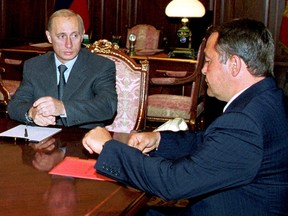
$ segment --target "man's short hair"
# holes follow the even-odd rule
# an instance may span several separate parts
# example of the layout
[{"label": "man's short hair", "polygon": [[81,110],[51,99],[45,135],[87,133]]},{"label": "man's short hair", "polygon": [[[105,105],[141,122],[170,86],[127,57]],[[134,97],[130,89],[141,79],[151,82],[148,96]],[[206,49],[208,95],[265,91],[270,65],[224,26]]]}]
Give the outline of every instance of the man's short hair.
[{"label": "man's short hair", "polygon": [[225,63],[231,55],[236,55],[240,57],[247,64],[247,68],[252,75],[257,76],[274,76],[273,72],[274,64],[274,54],[275,50],[274,43],[272,36],[270,32],[265,26],[262,22],[246,18],[236,19],[229,22],[223,24],[217,27],[213,28],[212,32],[218,32],[219,36],[215,47],[220,56],[221,60]]}]

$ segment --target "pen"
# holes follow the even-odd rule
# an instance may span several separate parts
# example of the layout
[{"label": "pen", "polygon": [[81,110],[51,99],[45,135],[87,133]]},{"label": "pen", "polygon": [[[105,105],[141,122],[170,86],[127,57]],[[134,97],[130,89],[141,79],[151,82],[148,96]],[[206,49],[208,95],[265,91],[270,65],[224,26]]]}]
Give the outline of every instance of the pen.
[{"label": "pen", "polygon": [[28,137],[28,132],[27,127],[25,127],[24,132],[24,137]]}]

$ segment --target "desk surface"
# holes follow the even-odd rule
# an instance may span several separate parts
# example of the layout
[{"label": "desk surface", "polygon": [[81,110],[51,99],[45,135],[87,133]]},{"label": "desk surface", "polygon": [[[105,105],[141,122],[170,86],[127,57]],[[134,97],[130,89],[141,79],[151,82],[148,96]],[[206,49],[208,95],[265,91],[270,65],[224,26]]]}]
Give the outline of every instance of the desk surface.
[{"label": "desk surface", "polygon": [[8,52],[25,53],[43,54],[44,54],[52,50],[52,45],[51,45],[48,43],[40,43],[36,44],[26,45],[21,46],[6,48],[4,48],[0,49],[0,52]]},{"label": "desk surface", "polygon": [[[4,140],[0,138],[0,190],[1,194],[0,199],[0,215],[30,215],[108,215],[133,215],[148,201],[148,197],[144,193],[134,189],[123,186],[115,182],[101,181],[55,176],[48,174],[48,170],[62,160],[63,148],[66,152],[66,156],[75,156],[87,159],[92,158],[97,160],[97,155],[91,155],[84,150],[81,143],[83,136],[88,130],[75,128],[64,128],[62,132],[54,136],[52,140],[55,145],[50,145],[46,147],[46,151],[42,150],[35,150],[36,144],[31,145]],[[17,125],[15,122],[4,119],[0,119],[0,132]],[[127,139],[127,134],[114,133],[113,138],[123,140]],[[54,146],[53,150],[50,149]]]},{"label": "desk surface", "polygon": [[198,61],[194,59],[176,58],[169,57],[167,53],[161,52],[153,55],[141,55],[131,56],[131,58],[138,60],[156,60],[160,61],[175,62],[190,63],[194,64]]}]

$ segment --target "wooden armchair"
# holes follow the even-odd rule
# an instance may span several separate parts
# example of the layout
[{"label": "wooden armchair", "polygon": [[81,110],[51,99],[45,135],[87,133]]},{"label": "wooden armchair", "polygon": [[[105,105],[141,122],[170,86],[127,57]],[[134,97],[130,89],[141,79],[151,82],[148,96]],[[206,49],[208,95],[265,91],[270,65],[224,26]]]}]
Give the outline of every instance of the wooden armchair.
[{"label": "wooden armchair", "polygon": [[148,79],[148,74],[149,66],[147,61],[140,62],[140,64],[138,64],[131,58],[123,52],[119,51],[118,45],[114,45],[110,42],[104,39],[105,40],[99,40],[95,42],[87,47],[91,52],[105,57],[110,59],[114,61],[116,66],[116,87],[118,98],[117,114],[112,124],[106,127],[109,131],[130,133],[132,129],[133,130],[140,130],[144,129],[145,119],[146,114]]},{"label": "wooden armchair", "polygon": [[146,50],[153,50],[158,49],[160,33],[160,30],[157,30],[154,26],[146,24],[138,24],[133,27],[128,29],[126,43],[126,48],[129,49],[129,40],[128,38],[131,33],[133,33],[136,35],[136,39],[135,48],[137,50],[145,49]]},{"label": "wooden armchair", "polygon": [[[12,97],[18,88],[22,79],[22,73],[24,61],[23,59],[19,59],[13,58],[15,56],[8,56],[4,53],[1,53],[0,64],[0,68],[4,68],[1,71],[2,85],[4,85],[6,89],[9,93],[11,97]],[[13,75],[6,71],[14,71]]]},{"label": "wooden armchair", "polygon": [[191,84],[191,92],[190,96],[181,95],[159,94],[153,94],[148,96],[148,103],[146,121],[147,126],[154,122],[162,123],[175,118],[183,118],[188,125],[190,130],[202,130],[204,127],[204,105],[206,90],[206,84],[204,80],[204,76],[201,71],[204,63],[204,50],[206,43],[206,39],[203,39],[198,52],[197,64],[193,73],[185,77],[179,77],[173,76],[173,72],[167,73],[165,77],[159,77],[151,78],[150,83],[151,86],[155,85],[160,86],[180,86],[189,83]]},{"label": "wooden armchair", "polygon": [[0,67],[0,118],[6,118],[8,113],[7,110],[7,106],[9,101],[11,97],[9,92],[5,87],[2,81],[2,75],[5,71],[6,70],[2,67]]}]

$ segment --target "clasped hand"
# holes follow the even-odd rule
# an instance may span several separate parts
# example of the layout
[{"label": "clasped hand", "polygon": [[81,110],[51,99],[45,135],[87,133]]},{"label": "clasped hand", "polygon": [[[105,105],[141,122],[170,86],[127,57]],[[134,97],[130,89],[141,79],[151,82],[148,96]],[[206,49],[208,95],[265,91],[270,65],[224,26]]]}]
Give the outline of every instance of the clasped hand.
[{"label": "clasped hand", "polygon": [[159,132],[142,132],[140,133],[132,133],[128,141],[128,145],[130,146],[138,149],[144,153],[147,153],[157,148],[158,148],[160,141],[161,137]]},{"label": "clasped hand", "polygon": [[55,125],[56,123],[56,116],[58,116],[65,113],[65,108],[63,102],[59,100],[49,96],[45,97],[42,97],[35,101],[31,109],[31,115],[35,124],[42,126]]},{"label": "clasped hand", "polygon": [[[99,127],[96,127],[88,132],[84,137],[82,141],[82,143],[84,147],[88,152],[92,154],[94,152],[98,154],[100,154],[106,142],[112,139],[112,138],[110,134],[107,129]],[[144,153],[147,153],[158,147],[160,142],[161,137],[159,132],[146,132],[142,133],[132,133],[129,139],[127,144],[130,146],[138,149]]]}]

